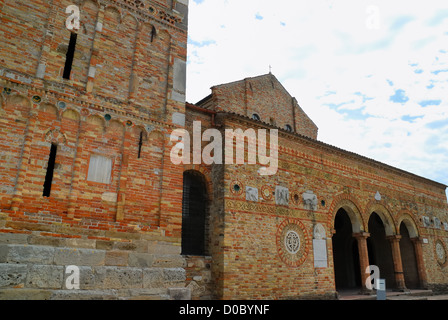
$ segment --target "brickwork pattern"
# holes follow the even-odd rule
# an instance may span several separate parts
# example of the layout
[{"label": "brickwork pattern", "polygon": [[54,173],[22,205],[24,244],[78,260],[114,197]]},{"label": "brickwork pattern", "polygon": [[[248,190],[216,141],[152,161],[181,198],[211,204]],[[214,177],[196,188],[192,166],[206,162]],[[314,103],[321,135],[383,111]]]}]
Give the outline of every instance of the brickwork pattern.
[{"label": "brickwork pattern", "polygon": [[[421,243],[424,265],[420,271],[427,282],[426,287],[443,287],[448,281],[446,268],[437,263],[432,243],[437,239],[447,244],[448,234],[443,228],[423,227],[422,215],[430,215],[432,220],[436,217],[444,222],[448,220],[445,186],[371,160],[298,135],[279,133],[279,171],[277,175],[263,177],[258,174],[259,165],[224,165],[224,230],[223,249],[217,256],[222,255],[223,265],[222,291],[224,299],[242,298],[257,299],[334,298],[336,294],[333,267],[333,254],[331,238],[334,231],[334,218],[340,207],[346,209],[359,232],[365,234],[364,240],[370,236],[368,225],[369,218],[373,212],[377,213],[385,223],[387,236],[394,249],[394,261],[389,262],[397,264],[399,257],[400,226],[403,221],[412,232],[412,238],[418,237],[428,239],[429,243]],[[284,247],[275,243],[286,221],[296,221],[303,226],[303,233],[312,235],[315,225],[319,223],[324,226],[328,260],[328,268],[316,268],[314,264],[313,243],[304,237],[301,242],[308,255],[301,262],[299,251],[296,264],[284,257]],[[262,127],[257,123],[228,113],[218,125],[222,129],[242,129]],[[269,193],[274,192],[278,185],[289,189],[289,205],[278,205]],[[318,204],[315,210],[309,210],[301,196],[310,189],[317,196]],[[260,190],[258,201],[246,201],[246,185]],[[369,265],[367,250],[364,255],[359,250],[365,266]],[[233,185],[238,184],[242,192],[234,192]],[[378,191],[381,195],[381,200],[374,199]],[[403,264],[408,263],[400,258]]]},{"label": "brickwork pattern", "polygon": [[[285,129],[288,124],[293,131],[311,138],[317,139],[318,128],[302,109],[299,105],[296,99],[289,94],[275,76],[271,74],[261,76],[212,87],[211,102],[207,100],[207,104],[198,103],[199,106],[206,106],[211,109],[217,111],[233,112],[251,118],[255,113],[259,116],[261,121],[272,125],[281,129]],[[275,113],[271,112],[275,109]]]},{"label": "brickwork pattern", "polygon": [[[25,1],[0,1],[0,236],[2,243],[0,268],[18,277],[0,281],[0,297],[33,298],[36,289],[42,298],[99,298],[101,289],[111,298],[159,298],[188,297],[196,299],[210,296],[209,281],[210,262],[201,256],[190,261],[180,255],[182,184],[182,167],[171,164],[169,133],[176,128],[183,127],[182,119],[185,113],[185,97],[182,68],[186,60],[188,7],[185,1],[110,0],[60,1],[29,0]],[[70,36],[65,24],[69,15],[65,12],[68,5],[77,5],[80,10],[81,27],[77,34],[75,53],[70,79],[62,79]],[[66,263],[80,264],[88,278],[80,292],[65,292],[63,286],[64,275],[60,272]],[[110,183],[99,183],[87,179],[91,157],[100,155],[112,161]],[[49,162],[51,143],[58,145],[50,197],[43,197],[43,187]],[[27,261],[26,249],[38,258],[40,252],[51,252],[49,260]],[[57,258],[62,250],[79,253],[61,263]],[[94,256],[100,256],[95,271],[89,262],[91,250]],[[159,281],[153,285],[143,281],[146,275]],[[114,273],[121,281],[113,282]],[[128,271],[131,278],[122,277]],[[48,283],[54,275],[55,282]]]}]

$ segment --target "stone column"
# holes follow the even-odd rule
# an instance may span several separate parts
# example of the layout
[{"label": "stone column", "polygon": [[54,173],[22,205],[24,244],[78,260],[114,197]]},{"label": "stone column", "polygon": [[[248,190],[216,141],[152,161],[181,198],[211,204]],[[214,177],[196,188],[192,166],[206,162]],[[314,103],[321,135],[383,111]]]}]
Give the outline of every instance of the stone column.
[{"label": "stone column", "polygon": [[392,254],[394,266],[395,279],[397,288],[400,291],[405,291],[406,289],[403,269],[400,249],[399,242],[401,238],[401,235],[393,235],[387,237],[391,244]]},{"label": "stone column", "polygon": [[353,237],[355,237],[357,241],[358,245],[359,257],[360,262],[361,284],[362,286],[361,293],[366,294],[368,294],[372,291],[366,287],[366,281],[370,274],[366,273],[366,270],[369,265],[369,261],[367,243],[367,238],[370,237],[370,233],[362,232],[354,234],[353,233]]},{"label": "stone column", "polygon": [[422,289],[426,289],[427,287],[427,278],[424,265],[423,255],[423,251],[422,246],[423,238],[419,237],[415,237],[417,238],[412,238],[411,240],[414,246],[415,255],[416,259],[420,285]]}]

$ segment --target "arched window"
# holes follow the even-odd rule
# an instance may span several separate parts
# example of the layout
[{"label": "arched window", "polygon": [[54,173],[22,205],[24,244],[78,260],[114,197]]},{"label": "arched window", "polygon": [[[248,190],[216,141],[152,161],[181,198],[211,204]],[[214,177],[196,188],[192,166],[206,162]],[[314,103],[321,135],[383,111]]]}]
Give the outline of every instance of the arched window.
[{"label": "arched window", "polygon": [[255,113],[252,115],[252,119],[255,120],[260,121],[261,119],[259,115]]},{"label": "arched window", "polygon": [[183,191],[182,214],[182,255],[205,255],[206,233],[206,225],[207,195],[206,187],[204,178],[200,173],[193,171],[185,171],[183,178]]},{"label": "arched window", "polygon": [[292,132],[293,131],[291,126],[288,124],[285,126],[285,130],[289,132]]}]

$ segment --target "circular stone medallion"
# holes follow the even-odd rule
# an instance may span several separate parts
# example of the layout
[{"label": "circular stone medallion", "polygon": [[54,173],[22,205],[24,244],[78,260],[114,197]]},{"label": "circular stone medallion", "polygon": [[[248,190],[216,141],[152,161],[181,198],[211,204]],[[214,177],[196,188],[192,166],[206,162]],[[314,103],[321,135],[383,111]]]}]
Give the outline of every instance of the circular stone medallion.
[{"label": "circular stone medallion", "polygon": [[440,264],[438,265],[445,266],[447,263],[447,256],[445,247],[441,240],[437,240],[435,244],[435,250],[437,262]]},{"label": "circular stone medallion", "polygon": [[291,254],[295,254],[299,251],[300,247],[300,238],[298,234],[295,231],[291,230],[287,232],[287,233],[284,240],[285,242],[285,247],[287,251]]},{"label": "circular stone medallion", "polygon": [[310,239],[303,224],[298,219],[287,219],[282,222],[278,228],[276,237],[277,249],[279,256],[284,263],[291,267],[296,267],[302,264],[306,259],[310,247]]}]

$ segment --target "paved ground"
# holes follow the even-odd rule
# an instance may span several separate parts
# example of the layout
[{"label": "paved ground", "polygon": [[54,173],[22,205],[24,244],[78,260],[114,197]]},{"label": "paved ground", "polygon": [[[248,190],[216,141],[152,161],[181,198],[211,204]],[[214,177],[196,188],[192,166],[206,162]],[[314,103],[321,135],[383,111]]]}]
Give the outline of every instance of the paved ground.
[{"label": "paved ground", "polygon": [[[386,299],[389,300],[448,300],[448,294],[444,295],[433,295],[433,292],[430,290],[411,290],[408,292],[395,292],[391,290],[386,290]],[[359,290],[343,290],[339,291],[339,300],[377,300],[376,294],[370,295],[363,295],[359,293]]]}]

